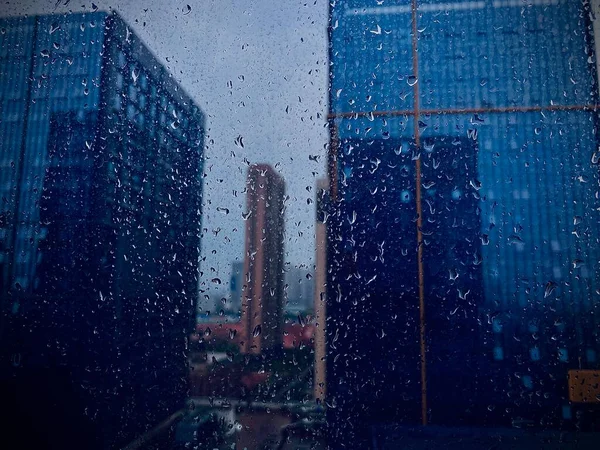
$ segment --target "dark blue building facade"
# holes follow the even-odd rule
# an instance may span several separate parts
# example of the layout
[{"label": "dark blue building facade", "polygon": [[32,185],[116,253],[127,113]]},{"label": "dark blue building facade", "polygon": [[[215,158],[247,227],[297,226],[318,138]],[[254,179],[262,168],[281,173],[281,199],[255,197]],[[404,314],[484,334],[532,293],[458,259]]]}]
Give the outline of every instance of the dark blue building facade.
[{"label": "dark blue building facade", "polygon": [[[0,19],[0,53],[0,174],[2,197],[0,229],[2,374],[3,385],[17,397],[15,419],[18,427],[48,427],[47,445],[81,435],[87,447],[109,448],[120,445],[182,407],[187,391],[186,335],[195,325],[200,239],[204,115],[117,14],[96,13]],[[51,420],[32,418],[22,399],[31,397],[40,405],[62,403],[65,413],[49,414]],[[59,390],[56,402],[47,396],[51,390]],[[61,425],[70,432],[61,437]]]},{"label": "dark blue building facade", "polygon": [[567,390],[567,370],[598,367],[599,250],[598,246],[597,85],[589,5],[565,0],[398,1],[363,1],[334,2],[330,9],[330,172],[333,207],[329,223],[328,338],[328,391],[336,407],[327,411],[338,434],[356,440],[372,426],[385,422],[499,425],[524,420],[542,426],[567,426],[575,420]]}]

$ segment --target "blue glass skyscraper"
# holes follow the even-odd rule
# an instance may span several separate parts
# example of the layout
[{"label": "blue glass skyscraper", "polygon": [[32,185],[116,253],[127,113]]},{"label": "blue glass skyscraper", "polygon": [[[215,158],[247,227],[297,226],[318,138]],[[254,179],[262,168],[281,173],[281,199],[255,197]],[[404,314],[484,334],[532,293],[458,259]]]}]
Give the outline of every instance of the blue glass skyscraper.
[{"label": "blue glass skyscraper", "polygon": [[[16,383],[15,392],[42,392],[34,400],[39,404],[59,384],[72,394],[60,402],[92,428],[69,424],[70,445],[82,434],[86,447],[108,448],[123,443],[183,406],[187,387],[186,336],[195,323],[200,243],[204,115],[118,14],[92,13],[0,19],[0,229],[2,382]],[[27,408],[21,410],[19,427],[48,427],[49,442],[60,436],[58,412],[38,421]],[[18,408],[24,408],[22,398],[15,401]]]},{"label": "blue glass skyscraper", "polygon": [[334,204],[329,232],[328,335],[329,393],[337,406],[327,412],[340,431],[358,439],[361,431],[381,422],[500,424],[519,418],[539,424],[564,425],[571,417],[567,388],[568,369],[597,368],[599,261],[598,234],[597,81],[589,5],[565,0],[363,1],[333,2],[330,11],[330,175]]}]

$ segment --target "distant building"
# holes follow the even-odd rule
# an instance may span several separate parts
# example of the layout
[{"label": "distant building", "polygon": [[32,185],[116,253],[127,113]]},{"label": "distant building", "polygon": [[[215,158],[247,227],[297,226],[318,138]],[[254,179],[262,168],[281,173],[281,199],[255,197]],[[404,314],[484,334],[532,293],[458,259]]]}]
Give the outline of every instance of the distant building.
[{"label": "distant building", "polygon": [[[31,372],[46,380],[63,371],[80,406],[65,405],[74,414],[86,415],[96,431],[87,435],[86,448],[119,446],[181,407],[187,394],[185,336],[193,329],[197,296],[202,186],[203,114],[118,14],[96,13],[0,19],[0,49],[0,118],[0,307],[1,373],[19,383]],[[61,420],[53,414],[30,422]],[[23,384],[19,388],[27,391],[33,386]]]},{"label": "distant building", "polygon": [[329,197],[328,183],[326,179],[319,179],[317,183],[316,206],[315,258],[315,269],[313,301],[314,303],[314,345],[315,351],[314,374],[314,396],[316,400],[324,401],[326,394],[326,357],[327,353],[326,342],[326,305],[327,261],[327,254],[326,223],[329,204]]},{"label": "distant building", "polygon": [[229,303],[226,308],[230,311],[237,313],[241,310],[243,287],[245,281],[244,272],[244,262],[237,261],[232,263],[231,269],[230,284],[230,294]]},{"label": "distant building", "polygon": [[283,299],[284,221],[284,204],[285,184],[281,176],[269,165],[260,164],[249,167],[247,183],[247,210],[250,216],[246,223],[246,235],[244,273],[248,276],[243,288],[241,320],[244,328],[244,342],[242,350],[245,353],[259,353],[263,350],[282,346]]},{"label": "distant building", "polygon": [[286,296],[287,300],[286,305],[286,311],[289,313],[298,313],[313,309],[313,285],[312,273],[306,268],[296,267],[287,268],[285,275],[285,283],[287,286]]}]

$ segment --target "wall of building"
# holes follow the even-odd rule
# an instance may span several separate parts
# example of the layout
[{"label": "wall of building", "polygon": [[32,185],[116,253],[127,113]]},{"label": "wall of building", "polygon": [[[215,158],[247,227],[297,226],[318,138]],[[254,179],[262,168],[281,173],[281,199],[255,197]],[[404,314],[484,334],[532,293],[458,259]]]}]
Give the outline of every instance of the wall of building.
[{"label": "wall of building", "polygon": [[[7,363],[10,373],[51,370],[57,366],[69,367],[71,381],[101,436],[96,445],[107,446],[127,440],[147,424],[158,422],[181,406],[186,394],[185,336],[194,327],[197,293],[202,184],[203,115],[117,14],[95,13],[2,20],[2,39],[23,39],[24,46],[5,46],[0,71],[4,79],[30,80],[17,97],[4,90],[0,102],[16,106],[12,121],[21,126],[22,134],[7,141],[13,174],[4,185],[12,199],[3,215],[11,220],[3,221],[3,275],[2,312],[3,368]],[[155,396],[139,395],[154,386],[162,391]],[[19,365],[11,363],[18,354]],[[28,69],[32,77],[22,75]]]},{"label": "wall of building", "polygon": [[[596,114],[591,111],[598,98],[588,10],[578,2],[539,0],[524,8],[519,2],[501,1],[416,2],[417,36],[413,39],[411,2],[380,6],[358,1],[332,6],[330,35],[332,146],[337,158],[333,191],[340,194],[330,229],[328,297],[330,364],[338,383],[332,395],[343,404],[336,410],[355,418],[362,400],[376,404],[363,395],[369,376],[395,388],[369,387],[385,403],[397,392],[413,389],[410,405],[396,410],[398,420],[419,421],[421,397],[419,333],[424,322],[428,360],[450,360],[464,376],[464,387],[480,385],[469,364],[462,365],[461,344],[449,352],[435,347],[434,334],[456,327],[479,342],[481,358],[474,371],[492,382],[472,391],[484,393],[477,408],[444,408],[431,402],[427,415],[435,423],[458,419],[464,411],[472,415],[487,402],[496,406],[478,417],[502,423],[516,414],[556,425],[567,419],[566,372],[579,365],[597,367],[596,318],[598,281],[597,201],[598,170],[592,158],[597,147]],[[465,169],[449,177],[440,140],[463,150],[460,163]],[[421,323],[417,256],[419,245],[423,246],[425,321]],[[416,166],[421,169],[422,243],[417,243]],[[456,250],[461,238],[467,254],[439,260],[430,253],[443,235],[441,251]],[[377,351],[359,342],[365,336],[384,339]],[[368,269],[378,255],[375,244],[385,250],[379,271]],[[457,205],[454,195],[472,202],[468,208]],[[471,281],[470,292],[458,286],[468,275]],[[479,228],[459,234],[462,224]],[[371,261],[364,260],[368,246],[373,246]],[[444,324],[445,308],[454,304]],[[453,189],[446,193],[443,188],[447,182]],[[363,370],[374,365],[374,374]],[[433,272],[448,274],[437,279]]]}]

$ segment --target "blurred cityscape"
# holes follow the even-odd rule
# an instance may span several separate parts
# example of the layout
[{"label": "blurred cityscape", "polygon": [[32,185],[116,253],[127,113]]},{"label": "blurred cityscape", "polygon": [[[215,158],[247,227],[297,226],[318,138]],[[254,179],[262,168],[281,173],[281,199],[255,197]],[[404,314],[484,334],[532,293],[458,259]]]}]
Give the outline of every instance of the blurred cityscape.
[{"label": "blurred cityscape", "polygon": [[327,176],[307,187],[316,216],[314,236],[302,237],[315,256],[298,265],[286,260],[286,181],[272,162],[253,161],[245,167],[244,250],[232,260],[229,280],[212,279],[219,290],[201,284],[206,122],[204,113],[116,11],[0,18],[0,343],[0,383],[6,439],[17,439],[22,448],[322,449],[351,448],[460,448],[464,449],[597,448],[600,429],[600,196],[599,79],[597,2],[560,0],[388,0],[350,0],[329,5],[329,95]]}]

